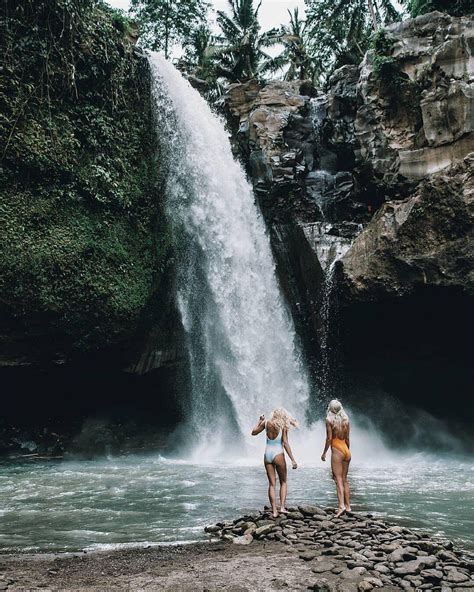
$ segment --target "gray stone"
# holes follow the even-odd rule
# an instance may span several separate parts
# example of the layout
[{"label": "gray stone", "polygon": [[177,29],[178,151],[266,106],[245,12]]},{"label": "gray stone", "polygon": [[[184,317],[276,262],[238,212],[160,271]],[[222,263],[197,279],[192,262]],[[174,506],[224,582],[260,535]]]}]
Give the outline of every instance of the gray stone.
[{"label": "gray stone", "polygon": [[403,561],[411,560],[415,560],[417,557],[416,553],[417,549],[413,547],[408,546],[406,547],[398,547],[388,555],[387,559],[392,562],[397,563]]},{"label": "gray stone", "polygon": [[445,577],[445,578],[448,582],[455,583],[459,583],[467,581],[470,579],[469,576],[462,572],[456,569],[450,569]]},{"label": "gray stone", "polygon": [[308,505],[303,505],[298,507],[300,512],[304,515],[312,516],[317,515],[326,516],[326,512],[320,508],[316,506]]},{"label": "gray stone", "polygon": [[354,579],[359,577],[363,575],[367,572],[366,568],[362,567],[356,567],[352,569],[345,569],[340,573],[340,577],[344,579]]},{"label": "gray stone", "polygon": [[378,564],[374,567],[374,571],[375,571],[381,574],[389,574],[391,571],[387,566],[381,563],[379,564]]},{"label": "gray stone", "polygon": [[209,525],[205,527],[204,530],[207,533],[215,533],[219,531],[220,529],[221,528],[217,525]]},{"label": "gray stone", "polygon": [[305,561],[310,561],[314,559],[317,555],[317,553],[313,551],[305,551],[298,556]]},{"label": "gray stone", "polygon": [[319,578],[321,579],[316,580],[310,588],[310,589],[315,591],[316,592],[336,592],[336,587],[334,583],[324,578]]},{"label": "gray stone", "polygon": [[407,561],[394,569],[394,574],[401,576],[419,574],[423,569],[435,567],[437,559],[433,556],[428,556],[426,557],[421,557],[411,561]]},{"label": "gray stone", "polygon": [[322,573],[330,571],[336,566],[333,562],[322,560],[324,561],[317,561],[313,563],[311,568],[314,573]]},{"label": "gray stone", "polygon": [[254,534],[257,538],[265,536],[265,535],[270,533],[273,529],[274,525],[273,523],[271,523],[263,525],[256,529]]},{"label": "gray stone", "polygon": [[248,545],[252,543],[253,542],[253,538],[251,534],[244,534],[244,535],[236,537],[233,539],[233,543],[239,545]]},{"label": "gray stone", "polygon": [[370,582],[366,580],[362,580],[358,585],[358,592],[368,592],[374,588],[374,585]]},{"label": "gray stone", "polygon": [[441,570],[435,569],[427,569],[421,571],[420,574],[422,578],[429,581],[438,582],[443,579],[443,573]]}]

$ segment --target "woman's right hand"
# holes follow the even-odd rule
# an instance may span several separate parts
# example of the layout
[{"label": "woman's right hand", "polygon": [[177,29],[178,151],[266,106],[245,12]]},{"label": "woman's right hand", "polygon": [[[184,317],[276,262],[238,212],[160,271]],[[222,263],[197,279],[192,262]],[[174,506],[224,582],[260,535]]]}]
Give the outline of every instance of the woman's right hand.
[{"label": "woman's right hand", "polygon": [[295,462],[297,461],[293,461],[292,464],[292,469],[297,469],[298,467],[297,463]]}]

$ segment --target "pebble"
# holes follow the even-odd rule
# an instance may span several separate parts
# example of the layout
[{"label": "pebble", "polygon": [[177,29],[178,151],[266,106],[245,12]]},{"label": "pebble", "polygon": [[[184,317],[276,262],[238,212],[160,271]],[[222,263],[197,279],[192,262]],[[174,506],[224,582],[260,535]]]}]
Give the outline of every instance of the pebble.
[{"label": "pebble", "polygon": [[[245,516],[229,523],[219,523],[205,527],[206,532],[237,545],[260,544],[254,541],[273,541],[277,544],[283,543],[303,561],[309,562],[311,570],[316,577],[309,589],[325,592],[369,592],[381,588],[387,592],[399,590],[415,591],[432,590],[436,592],[474,592],[474,556],[457,550],[450,541],[433,540],[427,535],[365,515],[344,515],[339,519],[331,518],[333,510],[310,505],[289,508],[289,513],[275,520],[268,520],[268,511]],[[328,576],[317,578],[320,573]]]}]

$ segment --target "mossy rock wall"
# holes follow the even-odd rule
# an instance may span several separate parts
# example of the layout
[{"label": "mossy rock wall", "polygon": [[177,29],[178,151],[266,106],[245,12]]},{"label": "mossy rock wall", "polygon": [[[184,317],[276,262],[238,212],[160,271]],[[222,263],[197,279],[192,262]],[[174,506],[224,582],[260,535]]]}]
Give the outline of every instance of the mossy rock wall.
[{"label": "mossy rock wall", "polygon": [[146,59],[133,47],[131,23],[98,0],[7,0],[2,3],[0,44],[3,60],[0,83],[0,146],[2,151],[0,197],[0,319],[0,364],[28,363],[37,360],[66,359],[75,355],[120,347],[135,337],[145,315],[153,317],[168,249],[168,234],[163,216],[150,99],[150,81]]}]

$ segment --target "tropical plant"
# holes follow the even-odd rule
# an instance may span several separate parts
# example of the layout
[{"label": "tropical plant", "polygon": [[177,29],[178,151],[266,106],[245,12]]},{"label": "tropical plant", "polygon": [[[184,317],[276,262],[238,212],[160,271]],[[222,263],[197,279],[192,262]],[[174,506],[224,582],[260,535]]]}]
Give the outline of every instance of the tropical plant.
[{"label": "tropical plant", "polygon": [[140,22],[141,28],[140,41],[143,46],[156,51],[163,51],[165,57],[169,58],[174,46],[179,45],[184,46],[190,41],[196,28],[205,23],[209,5],[206,0],[131,0],[130,13]]},{"label": "tropical plant", "polygon": [[329,0],[305,0],[307,8],[307,31],[311,39],[310,50],[326,75],[330,74],[334,68],[350,63],[359,63],[368,48],[371,35],[382,26],[398,20],[401,16],[391,0]]},{"label": "tropical plant", "polygon": [[185,53],[178,66],[185,70],[188,77],[194,86],[198,88],[207,99],[211,102],[215,102],[223,93],[223,88],[218,79],[216,64],[214,57],[214,49],[215,39],[207,25],[202,25],[193,32],[190,40],[185,49]]},{"label": "tropical plant", "polygon": [[310,53],[307,43],[308,41],[306,21],[300,18],[298,8],[295,8],[293,12],[288,10],[290,20],[288,24],[282,25],[278,33],[276,40],[284,46],[282,53],[274,59],[275,65],[286,69],[284,76],[284,80],[296,80],[313,79],[316,68],[316,61]]},{"label": "tropical plant", "polygon": [[213,50],[217,75],[231,82],[240,82],[261,76],[275,69],[274,60],[263,49],[277,43],[277,32],[276,28],[261,35],[258,17],[261,2],[254,9],[253,0],[228,0],[231,15],[221,10],[217,11],[217,22],[222,32],[216,39],[217,43]]},{"label": "tropical plant", "polygon": [[455,16],[462,16],[474,13],[474,4],[472,0],[408,0],[407,7],[409,14],[414,17],[433,11],[440,11]]}]

